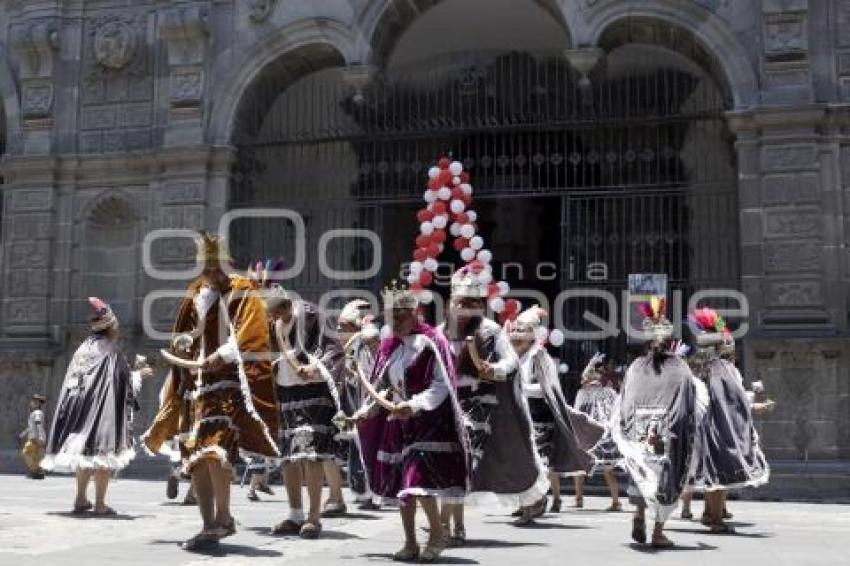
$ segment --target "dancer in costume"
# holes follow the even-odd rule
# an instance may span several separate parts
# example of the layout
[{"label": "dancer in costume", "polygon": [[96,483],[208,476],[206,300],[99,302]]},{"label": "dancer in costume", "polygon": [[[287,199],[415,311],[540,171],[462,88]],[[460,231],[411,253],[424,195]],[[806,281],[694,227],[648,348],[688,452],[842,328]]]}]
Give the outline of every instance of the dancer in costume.
[{"label": "dancer in costume", "polygon": [[[441,328],[449,340],[458,377],[457,392],[467,420],[472,450],[472,491],[495,493],[503,503],[515,507],[531,507],[528,512],[533,516],[540,514],[545,506],[549,484],[546,470],[539,456],[534,437],[534,428],[518,371],[518,359],[502,326],[484,316],[488,291],[487,286],[479,275],[485,271],[476,264],[470,264],[456,271],[452,278],[451,295],[447,320]],[[462,544],[466,536],[463,515],[463,505],[444,503],[441,512],[444,529],[454,522],[451,543]]]},{"label": "dancer in costume", "polygon": [[642,304],[643,327],[648,340],[647,353],[637,358],[627,370],[620,398],[615,407],[611,422],[612,436],[622,457],[622,463],[634,483],[629,490],[630,499],[637,507],[633,520],[632,537],[638,543],[646,543],[646,512],[654,524],[651,541],[652,547],[665,548],[674,545],[663,533],[664,523],[676,506],[680,495],[688,480],[693,453],[695,433],[695,395],[694,377],[686,362],[669,350],[673,327],[665,315],[665,301],[663,297],[653,297],[650,303]]},{"label": "dancer in costume", "polygon": [[734,529],[724,521],[727,490],[763,486],[769,479],[769,467],[759,445],[759,438],[753,423],[751,402],[743,385],[743,380],[735,365],[720,357],[721,348],[729,348],[734,341],[723,319],[713,309],[703,308],[694,311],[689,318],[696,333],[697,351],[689,360],[694,373],[707,385],[709,397],[708,409],[703,429],[704,435],[694,482],[696,489],[705,490],[706,522],[713,533],[733,533]]},{"label": "dancer in costume", "polygon": [[[341,398],[342,408],[346,415],[352,415],[361,408],[367,396],[362,384],[362,376],[371,376],[380,340],[379,330],[373,321],[370,304],[363,300],[355,300],[346,304],[338,316],[337,329],[345,356],[343,371],[344,377]],[[361,510],[373,510],[377,508],[369,488],[362,462],[356,430],[349,432],[349,448],[348,469],[349,487],[355,495],[355,502]]]},{"label": "dancer in costume", "polygon": [[[82,513],[92,509],[97,515],[114,515],[115,511],[106,505],[105,498],[111,473],[126,467],[136,454],[129,431],[131,414],[143,379],[152,376],[152,371],[146,367],[133,372],[117,344],[119,323],[111,308],[100,299],[92,297],[88,301],[93,311],[89,335],[74,353],[64,379],[41,467],[46,471],[75,472],[77,481],[77,490],[73,513]],[[88,485],[93,476],[95,485],[95,502],[93,507],[87,496]]]},{"label": "dancer in costume", "polygon": [[[560,477],[583,475],[593,462],[583,447],[593,446],[601,437],[602,427],[593,423],[595,430],[591,430],[589,421],[581,418],[567,403],[559,381],[556,364],[546,350],[544,343],[549,333],[543,323],[546,312],[535,306],[521,313],[515,320],[507,323],[511,344],[519,360],[520,374],[524,392],[527,397],[536,435],[536,442],[540,456],[550,470],[548,475],[553,497],[552,512],[561,512]],[[544,510],[532,504],[513,514],[519,517],[516,524],[527,525]],[[592,436],[583,444],[577,436],[576,428]]]},{"label": "dancer in costume", "polygon": [[[321,494],[324,475],[323,463],[336,457],[336,426],[333,421],[340,410],[340,402],[333,375],[338,372],[343,360],[342,349],[331,322],[313,304],[295,297],[277,284],[272,284],[264,299],[272,331],[272,344],[278,356],[275,363],[276,379],[281,421],[280,450],[283,461],[284,480],[290,508],[289,516],[272,528],[275,535],[297,534],[306,539],[317,539],[321,532]],[[302,502],[302,484],[306,481],[309,509],[305,518]],[[332,495],[335,486],[331,484]]]},{"label": "dancer in costume", "polygon": [[233,467],[240,451],[246,456],[278,457],[279,453],[274,438],[278,428],[274,385],[269,358],[269,335],[264,306],[254,283],[246,277],[225,274],[224,268],[231,262],[219,236],[202,234],[198,241],[198,261],[202,268],[201,276],[191,283],[177,314],[170,351],[163,350],[162,355],[172,366],[161,396],[160,410],[143,439],[150,452],[160,452],[164,444],[178,434],[184,473],[189,473],[203,523],[202,531],[182,544],[187,551],[215,549],[220,539],[236,534],[236,525],[229,508]]},{"label": "dancer in costume", "polygon": [[44,472],[41,467],[41,462],[44,456],[47,439],[45,427],[43,407],[46,401],[45,397],[39,394],[33,394],[30,400],[29,406],[30,412],[27,423],[27,428],[19,435],[24,443],[21,452],[27,468],[27,478],[39,480],[44,479]]},{"label": "dancer in costume", "polygon": [[[443,334],[418,319],[417,299],[414,293],[393,287],[385,293],[385,307],[391,311],[390,318],[393,334],[381,342],[371,379],[363,383],[372,399],[355,415],[364,463],[371,488],[377,498],[399,502],[406,543],[393,560],[434,562],[447,544],[439,518],[437,497],[447,503],[462,502],[469,488],[468,452],[461,413],[453,386],[452,356]],[[429,541],[421,551],[416,540],[415,517],[417,502],[421,505],[429,523]]]},{"label": "dancer in costume", "polygon": [[[584,413],[597,422],[603,423],[608,426],[618,395],[619,380],[614,368],[605,363],[605,354],[597,353],[591,359],[582,373],[581,385],[574,403],[575,408]],[[619,484],[614,470],[620,455],[608,429],[604,436],[591,452],[593,459],[593,468],[602,467],[605,482],[609,490],[612,502],[606,511],[617,512],[623,509],[619,500]],[[575,475],[574,479],[575,487],[575,507],[583,508],[583,492],[585,475]]]}]

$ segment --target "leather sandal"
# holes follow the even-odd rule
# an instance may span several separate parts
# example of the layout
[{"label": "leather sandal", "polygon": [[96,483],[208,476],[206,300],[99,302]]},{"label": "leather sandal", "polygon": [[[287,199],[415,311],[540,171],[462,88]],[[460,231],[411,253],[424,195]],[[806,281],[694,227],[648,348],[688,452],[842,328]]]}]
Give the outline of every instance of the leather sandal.
[{"label": "leather sandal", "polygon": [[272,534],[277,535],[292,535],[299,534],[303,524],[290,519],[286,519],[273,527]]},{"label": "leather sandal", "polygon": [[419,546],[415,544],[411,546],[406,544],[403,548],[392,555],[392,560],[395,561],[408,562],[417,560],[420,556],[420,550]]},{"label": "leather sandal", "polygon": [[646,523],[644,518],[635,517],[632,522],[633,526],[631,536],[634,541],[640,544],[646,544]]},{"label": "leather sandal", "polygon": [[306,521],[301,527],[299,534],[299,536],[303,539],[313,540],[318,539],[321,533],[322,529],[321,523],[317,522]]}]

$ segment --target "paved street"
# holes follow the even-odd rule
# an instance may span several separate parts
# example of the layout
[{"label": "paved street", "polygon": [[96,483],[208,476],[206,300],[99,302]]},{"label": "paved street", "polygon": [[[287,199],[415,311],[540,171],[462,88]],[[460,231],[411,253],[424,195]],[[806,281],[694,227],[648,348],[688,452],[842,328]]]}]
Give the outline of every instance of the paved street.
[{"label": "paved street", "polygon": [[[303,564],[308,558],[311,566],[330,564],[390,564],[389,555],[401,545],[400,524],[395,510],[353,514],[346,518],[325,520],[325,536],[317,541],[272,537],[269,532],[270,525],[282,518],[286,506],[280,494],[261,503],[248,503],[243,489],[234,489],[235,514],[239,523],[239,533],[225,544],[216,556],[194,555],[179,550],[178,543],[194,533],[198,524],[197,509],[166,501],[164,483],[124,480],[112,484],[110,503],[121,513],[115,518],[79,518],[69,514],[73,489],[71,478],[51,477],[41,483],[14,476],[0,476],[0,564],[13,565],[140,564]],[[850,530],[850,506],[781,503],[731,502],[739,534],[733,537],[708,535],[699,524],[676,519],[670,522],[670,536],[680,545],[678,550],[657,553],[629,545],[629,513],[609,514],[601,511],[608,503],[600,498],[587,498],[585,510],[545,516],[536,527],[522,529],[511,526],[505,510],[487,504],[469,510],[467,528],[470,540],[465,548],[448,550],[441,563],[450,564],[606,565],[645,564],[707,565],[760,564],[789,566],[850,564],[846,549],[846,537]]]}]

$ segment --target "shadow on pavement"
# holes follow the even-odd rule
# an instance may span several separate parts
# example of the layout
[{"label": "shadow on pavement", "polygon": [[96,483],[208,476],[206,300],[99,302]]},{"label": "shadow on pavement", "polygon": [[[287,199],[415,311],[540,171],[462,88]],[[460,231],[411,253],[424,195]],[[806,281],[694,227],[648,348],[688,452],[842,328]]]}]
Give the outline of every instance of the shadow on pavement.
[{"label": "shadow on pavement", "polygon": [[683,551],[697,551],[718,550],[716,546],[699,543],[695,546],[682,545],[678,544],[673,547],[662,549],[654,548],[648,544],[640,544],[632,542],[624,545],[638,552],[646,554],[652,554]]},{"label": "shadow on pavement", "polygon": [[[437,560],[431,563],[438,564],[478,564],[480,562],[470,559],[452,556],[448,556],[443,553]],[[361,556],[370,560],[375,559],[383,559],[393,563],[392,554],[382,554],[369,553],[361,555]],[[446,551],[450,553],[450,550]]]},{"label": "shadow on pavement", "polygon": [[347,513],[339,517],[332,517],[328,519],[345,519],[368,520],[379,520],[383,518],[383,517],[377,515],[365,513]]},{"label": "shadow on pavement", "polygon": [[512,526],[515,528],[525,530],[546,530],[550,529],[569,530],[586,530],[596,528],[586,525],[577,525],[557,523],[539,522],[535,522],[525,526],[514,525],[510,522],[500,521],[483,521],[484,524],[496,524]]},{"label": "shadow on pavement", "polygon": [[119,513],[110,515],[104,514],[97,514],[92,512],[76,513],[72,511],[65,511],[61,512],[57,511],[49,511],[48,515],[56,516],[74,519],[93,520],[100,520],[133,521],[138,519],[155,517],[155,515],[131,515]]},{"label": "shadow on pavement", "polygon": [[745,533],[738,531],[734,533],[712,533],[706,529],[689,529],[669,528],[665,528],[665,531],[708,536],[717,537],[744,538],[762,539],[775,537],[773,533]]},{"label": "shadow on pavement", "polygon": [[[261,558],[282,557],[283,553],[277,550],[258,548],[253,546],[219,543],[218,547],[209,550],[192,552],[186,551],[186,555],[197,555],[214,557],[237,556]],[[178,546],[184,541],[172,540],[153,540],[149,544],[162,545],[174,545]]]},{"label": "shadow on pavement", "polygon": [[[336,540],[343,540],[358,539],[362,541],[363,537],[341,531],[331,530],[323,528],[319,540],[323,539]],[[300,536],[296,533],[284,535],[277,535],[272,533],[272,527],[249,527],[243,530],[249,531],[264,536],[276,539],[300,539]]]},{"label": "shadow on pavement", "polygon": [[491,539],[467,539],[459,548],[509,548],[532,547],[534,546],[539,547],[549,546],[547,544],[531,542],[519,542]]}]

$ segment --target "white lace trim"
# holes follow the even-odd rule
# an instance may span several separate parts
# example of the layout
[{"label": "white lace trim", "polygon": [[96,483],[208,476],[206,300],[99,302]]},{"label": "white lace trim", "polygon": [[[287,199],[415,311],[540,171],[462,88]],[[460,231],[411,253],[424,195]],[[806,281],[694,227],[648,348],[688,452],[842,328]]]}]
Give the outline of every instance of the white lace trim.
[{"label": "white lace trim", "polygon": [[460,452],[459,447],[457,443],[451,442],[416,442],[407,446],[400,452],[391,453],[383,451],[378,451],[377,458],[381,463],[394,464],[400,463],[414,451],[445,453]]},{"label": "white lace trim", "polygon": [[41,467],[46,471],[65,473],[75,472],[79,469],[98,469],[119,470],[128,466],[135,456],[135,448],[129,448],[119,453],[103,454],[92,456],[64,453],[47,455],[41,462]]}]

